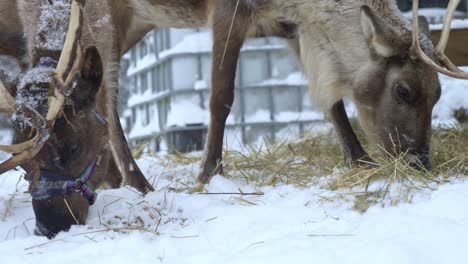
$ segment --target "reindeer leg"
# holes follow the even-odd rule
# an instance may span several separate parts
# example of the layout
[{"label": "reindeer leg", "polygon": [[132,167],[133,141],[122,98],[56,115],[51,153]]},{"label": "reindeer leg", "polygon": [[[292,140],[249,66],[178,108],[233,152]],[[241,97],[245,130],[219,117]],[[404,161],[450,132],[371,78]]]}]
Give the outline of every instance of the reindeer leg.
[{"label": "reindeer leg", "polygon": [[[343,100],[340,100],[333,106],[329,112],[334,127],[340,140],[345,161],[349,165],[356,163],[364,163],[373,162],[372,160],[365,151],[357,138],[349,121],[344,105]],[[287,41],[290,48],[294,54],[298,63],[301,64],[300,57],[300,46],[299,41],[297,37],[287,40]]]},{"label": "reindeer leg", "polygon": [[340,140],[345,161],[349,165],[354,163],[361,164],[369,164],[372,160],[365,151],[361,145],[357,137],[354,132],[347,115],[343,101],[341,100],[334,104],[329,112],[334,127]]},{"label": "reindeer leg", "polygon": [[[212,80],[210,104],[210,110],[211,116],[201,169],[198,179],[200,183],[207,183],[214,174],[222,173],[222,150],[224,133],[226,120],[229,114],[234,98],[234,89],[237,63],[240,51],[246,36],[249,26],[249,12],[245,10],[239,11],[245,7],[240,6],[231,29],[232,16],[235,12],[235,5],[237,1],[226,0],[228,1],[218,1],[218,4],[223,5],[218,8],[214,8],[215,12],[213,20],[213,37],[214,41],[212,65]],[[230,19],[225,18],[229,13]]]},{"label": "reindeer leg", "polygon": [[[114,154],[114,160],[122,175],[123,180],[123,184],[129,185],[135,188],[142,193],[146,194],[147,193],[155,190],[152,186],[147,180],[136,163],[132,155],[119,120],[118,119],[118,114],[116,108],[114,115],[115,115],[114,128],[112,128],[114,134],[110,137],[114,148],[117,153]],[[117,154],[118,157],[115,156]]]}]

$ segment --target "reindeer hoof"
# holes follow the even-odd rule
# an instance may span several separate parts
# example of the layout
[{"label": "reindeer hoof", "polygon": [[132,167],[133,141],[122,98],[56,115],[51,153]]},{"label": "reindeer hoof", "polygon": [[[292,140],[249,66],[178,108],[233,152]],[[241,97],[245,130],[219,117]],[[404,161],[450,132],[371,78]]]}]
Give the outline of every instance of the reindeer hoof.
[{"label": "reindeer hoof", "polygon": [[364,152],[360,155],[357,155],[353,157],[350,157],[346,155],[344,157],[345,162],[348,167],[357,167],[372,168],[377,166],[377,163],[371,158],[370,158],[368,154]]},{"label": "reindeer hoof", "polygon": [[209,182],[213,176],[217,174],[221,174],[223,172],[223,168],[222,165],[214,165],[204,164],[202,167],[202,169],[198,177],[198,182],[202,184],[206,184],[209,183]]},{"label": "reindeer hoof", "polygon": [[147,180],[140,170],[137,170],[133,172],[130,172],[130,177],[129,182],[125,183],[133,187],[143,194],[146,194],[155,190],[153,187]]}]

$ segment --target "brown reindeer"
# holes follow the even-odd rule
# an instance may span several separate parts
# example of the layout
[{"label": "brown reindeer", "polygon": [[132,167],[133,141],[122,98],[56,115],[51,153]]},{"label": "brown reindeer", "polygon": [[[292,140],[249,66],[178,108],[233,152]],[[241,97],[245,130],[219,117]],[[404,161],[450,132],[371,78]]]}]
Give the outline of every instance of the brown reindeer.
[{"label": "brown reindeer", "polygon": [[[360,121],[368,135],[392,153],[408,152],[423,167],[430,168],[429,148],[431,131],[431,111],[440,95],[440,85],[437,76],[437,71],[459,78],[467,78],[466,74],[462,74],[442,56],[447,37],[442,37],[442,44],[435,51],[427,36],[427,26],[419,35],[417,18],[413,27],[403,19],[394,1],[352,0],[155,0],[110,0],[72,1],[79,13],[70,19],[76,23],[68,29],[70,41],[65,40],[64,48],[52,49],[47,45],[38,45],[62,30],[60,22],[41,28],[41,9],[48,5],[69,5],[71,0],[18,0],[19,14],[27,36],[28,50],[32,68],[58,66],[54,80],[38,85],[53,94],[48,101],[31,101],[36,105],[17,103],[13,108],[14,98],[3,97],[8,104],[1,110],[8,113],[15,112],[30,122],[37,132],[31,135],[17,130],[21,137],[16,141],[33,139],[23,144],[4,148],[19,154],[0,167],[5,170],[21,163],[34,164],[25,166],[28,172],[50,169],[54,172],[65,172],[77,179],[80,171],[68,167],[62,170],[54,165],[54,159],[47,154],[58,153],[55,157],[74,157],[72,145],[78,137],[58,133],[81,123],[84,131],[80,131],[90,142],[86,142],[85,156],[75,168],[85,169],[105,146],[110,146],[115,157],[129,149],[117,145],[122,136],[116,118],[112,99],[117,79],[115,74],[120,57],[149,31],[155,28],[212,26],[214,42],[213,48],[212,91],[210,106],[211,118],[205,153],[199,180],[206,184],[212,175],[222,171],[221,154],[225,123],[234,99],[234,81],[238,56],[245,39],[252,36],[279,36],[288,40],[310,82],[310,89],[314,98],[319,100],[323,109],[329,113],[341,141],[346,160],[355,161],[367,158],[349,123],[341,98],[349,95],[357,105]],[[64,201],[35,206],[45,213],[40,226],[46,233],[57,226],[62,227],[75,223],[68,215],[64,216]],[[109,123],[102,135],[108,133],[109,141],[96,138],[97,132],[90,132],[90,128],[97,128],[93,121],[93,100],[102,100],[106,103],[97,107],[107,118]],[[25,89],[19,85],[17,94],[27,98],[33,96],[36,89]],[[70,207],[79,216],[83,202],[78,201]],[[442,62],[450,71],[441,68],[436,62]],[[64,102],[72,100],[72,104],[64,107]],[[450,11],[447,21],[451,20]]]},{"label": "brown reindeer", "polygon": [[[102,60],[102,52],[97,49],[105,50],[101,43],[89,41],[87,47],[82,48],[80,40],[90,34],[83,26],[83,16],[80,8],[75,8],[75,15],[70,22],[74,22],[75,31],[59,28],[63,24],[67,25],[70,18],[70,2],[58,1],[54,3],[41,2],[45,5],[39,11],[37,27],[29,33],[30,40],[23,38],[23,29],[18,16],[0,18],[2,47],[0,53],[10,55],[24,62],[30,61],[30,67],[20,79],[17,87],[8,88],[1,84],[0,110],[15,118],[15,142],[27,142],[9,146],[0,146],[0,149],[17,154],[0,166],[0,173],[21,164],[27,173],[27,179],[31,182],[30,189],[33,196],[33,206],[36,217],[36,233],[50,237],[62,230],[66,230],[73,224],[86,222],[88,206],[94,202],[95,197],[92,189],[115,188],[123,184],[129,184],[144,193],[153,190],[152,186],[148,183],[131,156],[118,120],[112,118],[117,116],[108,112],[117,111],[113,103],[115,90],[107,87],[115,84],[106,82],[104,75],[114,76],[112,69],[105,69]],[[1,1],[0,10],[17,15],[14,1]],[[63,190],[64,183],[71,184],[69,190]],[[16,19],[16,27],[8,27],[12,22]],[[110,132],[111,128],[116,139],[111,140]],[[83,194],[75,193],[75,188]],[[77,178],[82,182],[76,183]],[[64,12],[65,16],[59,17]]]},{"label": "brown reindeer", "polygon": [[[125,183],[142,190],[146,188],[142,181],[143,176],[131,155],[120,123],[117,117],[117,111],[115,101],[117,90],[113,87],[108,94],[108,96],[98,96],[98,104],[107,104],[105,111],[114,112],[105,118],[113,121],[107,127],[112,135],[113,149],[112,154],[116,160],[115,162],[119,167],[119,174],[125,179]],[[0,26],[0,54],[11,56],[16,59],[24,70],[29,64],[29,56],[27,46],[27,42],[17,8],[18,4],[16,0],[0,0]],[[117,86],[116,82],[109,82],[111,86]],[[13,89],[12,93],[15,93],[15,87],[8,87]],[[115,70],[111,70],[112,73],[118,71],[117,67]],[[111,107],[116,109],[111,111]]]}]

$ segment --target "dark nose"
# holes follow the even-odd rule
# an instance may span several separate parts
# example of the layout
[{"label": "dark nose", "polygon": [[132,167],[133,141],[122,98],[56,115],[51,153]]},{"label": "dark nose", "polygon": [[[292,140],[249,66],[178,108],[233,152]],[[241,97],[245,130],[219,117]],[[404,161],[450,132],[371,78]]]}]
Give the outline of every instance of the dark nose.
[{"label": "dark nose", "polygon": [[59,231],[60,230],[55,230],[54,228],[50,228],[41,223],[37,221],[36,222],[36,226],[34,232],[35,235],[38,236],[44,236],[48,238],[49,239],[51,239],[55,237]]},{"label": "dark nose", "polygon": [[429,147],[425,147],[420,149],[413,154],[416,159],[416,160],[411,162],[410,165],[419,170],[425,170],[430,171],[432,168],[432,164]]},{"label": "dark nose", "polygon": [[[432,163],[431,159],[430,154],[420,154],[419,153],[418,158],[421,164],[425,170],[430,171],[432,168]],[[422,169],[421,167],[420,169]]]},{"label": "dark nose", "polygon": [[41,236],[47,236],[49,239],[55,237],[60,232],[69,230],[73,224],[77,224],[74,215],[79,222],[80,223],[84,224],[88,213],[89,205],[87,201],[81,194],[75,193],[67,197],[70,210],[67,208],[64,202],[66,200],[62,197],[53,198],[45,200],[41,200],[33,199],[32,202],[33,207],[36,218],[36,223],[35,234]]}]

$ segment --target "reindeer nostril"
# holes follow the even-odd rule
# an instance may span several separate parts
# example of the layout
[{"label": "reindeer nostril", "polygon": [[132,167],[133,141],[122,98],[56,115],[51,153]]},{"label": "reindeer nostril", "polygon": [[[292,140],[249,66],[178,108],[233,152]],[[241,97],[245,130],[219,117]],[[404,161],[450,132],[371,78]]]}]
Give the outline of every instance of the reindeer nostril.
[{"label": "reindeer nostril", "polygon": [[422,153],[418,155],[418,158],[420,162],[424,168],[425,170],[430,171],[432,168],[432,164],[431,160],[430,155],[429,153]]},{"label": "reindeer nostril", "polygon": [[71,152],[74,153],[79,149],[80,145],[77,143],[78,144],[73,144],[71,148]]},{"label": "reindeer nostril", "polygon": [[34,230],[34,235],[39,236],[44,236],[50,239],[54,238],[57,234],[57,232],[49,230],[46,226],[41,223],[36,221],[36,227]]},{"label": "reindeer nostril", "polygon": [[432,163],[430,155],[429,149],[424,149],[417,152],[409,155],[409,164],[416,169],[419,170],[424,171],[422,170],[430,171],[432,168]]}]

